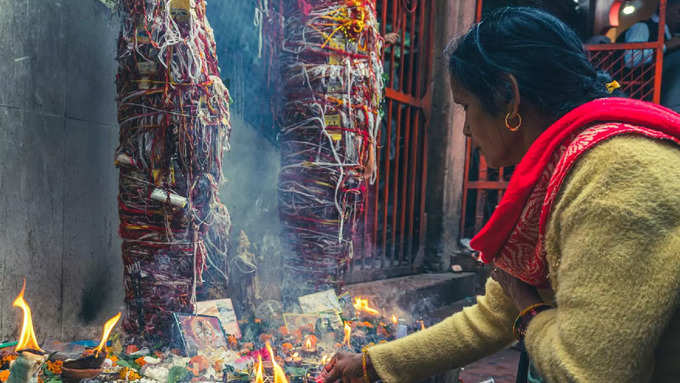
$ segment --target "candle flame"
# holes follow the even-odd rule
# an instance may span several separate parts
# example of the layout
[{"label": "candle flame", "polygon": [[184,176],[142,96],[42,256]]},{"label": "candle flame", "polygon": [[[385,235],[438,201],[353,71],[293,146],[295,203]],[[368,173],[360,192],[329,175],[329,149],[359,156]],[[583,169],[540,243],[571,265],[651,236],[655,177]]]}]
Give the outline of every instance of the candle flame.
[{"label": "candle flame", "polygon": [[420,323],[421,330],[425,330],[426,326],[425,328],[424,321],[422,320],[419,321]]},{"label": "candle flame", "polygon": [[311,339],[308,338],[305,343],[305,347],[309,350],[310,349],[312,349],[312,344]]},{"label": "candle flame", "polygon": [[371,315],[380,315],[379,311],[369,307],[368,300],[369,299],[364,299],[357,297],[356,297],[353,305],[355,309],[356,310],[365,312]]},{"label": "candle flame", "polygon": [[393,314],[392,317],[392,323],[395,325],[399,324],[398,323],[398,318],[397,316]]},{"label": "candle flame", "polygon": [[33,327],[31,311],[27,303],[24,299],[24,295],[26,286],[26,282],[24,278],[22,290],[17,298],[13,301],[13,306],[21,308],[23,312],[23,318],[22,327],[19,340],[17,345],[15,351],[19,351],[29,349],[40,351],[42,351],[38,344]]},{"label": "candle flame", "polygon": [[119,320],[121,316],[121,311],[118,314],[108,320],[104,325],[102,337],[99,345],[95,349],[95,354],[97,357],[99,353],[103,350],[109,337],[111,332]]},{"label": "candle flame", "polygon": [[348,345],[346,346],[351,347],[351,334],[352,328],[349,323],[350,322],[345,322],[344,325],[344,336],[343,345]]},{"label": "candle flame", "polygon": [[262,358],[260,354],[258,354],[258,362],[256,368],[256,374],[255,378],[254,383],[264,383],[263,371]]},{"label": "candle flame", "polygon": [[266,347],[269,354],[273,366],[274,378],[274,383],[289,383],[283,370],[276,362],[274,353],[269,342],[266,342]]},{"label": "candle flame", "polygon": [[330,362],[331,358],[332,357],[328,354],[324,354],[320,362],[320,365],[323,366],[324,366]]}]

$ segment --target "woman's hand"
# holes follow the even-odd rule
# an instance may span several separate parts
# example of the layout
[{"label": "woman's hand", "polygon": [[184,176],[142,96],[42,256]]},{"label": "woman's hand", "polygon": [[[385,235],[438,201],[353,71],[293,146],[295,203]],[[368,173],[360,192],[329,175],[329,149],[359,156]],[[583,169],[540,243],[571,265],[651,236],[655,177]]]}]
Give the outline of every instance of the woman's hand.
[{"label": "woman's hand", "polygon": [[[333,383],[337,382],[348,383],[364,383],[362,359],[362,353],[338,352],[324,368],[317,382],[326,383]],[[375,373],[369,360],[367,360],[367,365],[370,381],[377,381]]]},{"label": "woman's hand", "polygon": [[534,287],[514,277],[499,269],[494,267],[494,268],[490,276],[502,286],[507,296],[511,298],[518,310],[520,311],[532,305],[543,302],[537,291]]}]

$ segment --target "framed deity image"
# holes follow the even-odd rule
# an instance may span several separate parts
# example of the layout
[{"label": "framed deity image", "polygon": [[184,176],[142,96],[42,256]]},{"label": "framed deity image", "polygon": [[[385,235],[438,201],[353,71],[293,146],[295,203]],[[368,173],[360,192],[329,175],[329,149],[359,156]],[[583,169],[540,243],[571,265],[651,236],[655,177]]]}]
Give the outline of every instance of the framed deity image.
[{"label": "framed deity image", "polygon": [[196,356],[200,350],[203,353],[209,353],[212,351],[220,349],[227,349],[227,339],[219,319],[215,316],[203,315],[197,315],[182,313],[173,313],[179,333],[179,334],[186,356]]}]

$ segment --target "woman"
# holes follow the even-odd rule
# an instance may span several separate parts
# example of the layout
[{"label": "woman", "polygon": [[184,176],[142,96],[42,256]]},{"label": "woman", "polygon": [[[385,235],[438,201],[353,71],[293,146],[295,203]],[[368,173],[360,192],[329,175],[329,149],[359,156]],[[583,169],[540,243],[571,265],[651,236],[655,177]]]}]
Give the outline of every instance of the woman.
[{"label": "woman", "polygon": [[661,106],[615,97],[617,83],[592,67],[576,34],[555,17],[532,8],[505,8],[495,12],[457,41],[449,52],[453,100],[466,109],[465,133],[493,167],[517,165],[508,189],[488,224],[470,243],[487,263],[494,263],[494,270],[478,303],[428,329],[393,342],[374,346],[359,354],[339,353],[326,368],[325,381],[362,382],[370,381],[411,382],[467,364],[507,347],[517,339],[523,342],[535,369],[546,382],[680,382],[680,116]]}]

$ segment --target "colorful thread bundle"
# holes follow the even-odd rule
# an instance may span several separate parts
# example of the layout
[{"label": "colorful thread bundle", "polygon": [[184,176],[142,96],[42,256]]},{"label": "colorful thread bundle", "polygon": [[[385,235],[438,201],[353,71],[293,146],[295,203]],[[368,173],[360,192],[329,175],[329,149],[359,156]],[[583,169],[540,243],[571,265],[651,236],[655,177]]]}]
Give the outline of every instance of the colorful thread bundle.
[{"label": "colorful thread bundle", "polygon": [[119,72],[117,77],[120,135],[116,163],[120,170],[119,201],[120,229],[124,262],[127,312],[125,327],[129,334],[152,338],[156,335],[166,335],[171,321],[170,312],[193,312],[197,286],[202,282],[203,271],[210,265],[226,278],[227,235],[230,225],[228,212],[218,199],[218,190],[222,175],[222,156],[228,148],[229,124],[229,93],[220,79],[213,32],[206,18],[204,0],[121,0],[122,26],[118,49]]},{"label": "colorful thread bundle", "polygon": [[297,0],[287,4],[283,44],[281,49],[282,97],[279,115],[282,166],[279,182],[280,213],[285,239],[290,243],[294,254],[286,262],[289,271],[314,281],[315,286],[327,285],[337,286],[344,267],[353,256],[354,243],[367,197],[367,182],[375,182],[375,150],[380,121],[380,108],[383,88],[381,55],[383,40],[379,33],[374,0]]}]

